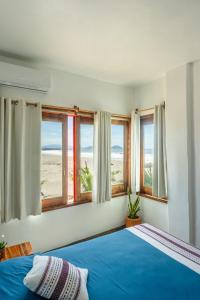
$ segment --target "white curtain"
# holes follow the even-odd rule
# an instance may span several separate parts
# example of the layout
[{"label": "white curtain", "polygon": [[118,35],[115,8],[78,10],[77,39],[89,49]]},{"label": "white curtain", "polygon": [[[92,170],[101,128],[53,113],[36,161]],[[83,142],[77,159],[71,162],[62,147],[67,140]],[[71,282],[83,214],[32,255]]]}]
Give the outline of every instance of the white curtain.
[{"label": "white curtain", "polygon": [[107,112],[101,112],[96,113],[95,120],[95,151],[94,174],[94,188],[93,192],[94,200],[98,203],[100,203],[111,200],[111,114]]},{"label": "white curtain", "polygon": [[41,108],[39,103],[35,106],[31,105],[27,105],[24,101],[13,101],[9,99],[0,98],[0,210],[1,222],[7,222],[12,219],[16,218],[21,219],[26,216],[31,215],[36,215],[41,213],[40,194],[40,142]]},{"label": "white curtain", "polygon": [[162,197],[166,197],[167,195],[167,169],[166,148],[166,138],[165,117],[165,108],[164,104],[160,104],[155,106],[154,119],[154,154],[153,173],[152,194],[155,196]]},{"label": "white curtain", "polygon": [[131,168],[132,172],[131,176],[132,180],[132,190],[133,194],[140,191],[140,115],[138,111],[136,110],[137,111],[133,111],[131,115],[131,147],[132,151],[131,164],[132,164]]}]

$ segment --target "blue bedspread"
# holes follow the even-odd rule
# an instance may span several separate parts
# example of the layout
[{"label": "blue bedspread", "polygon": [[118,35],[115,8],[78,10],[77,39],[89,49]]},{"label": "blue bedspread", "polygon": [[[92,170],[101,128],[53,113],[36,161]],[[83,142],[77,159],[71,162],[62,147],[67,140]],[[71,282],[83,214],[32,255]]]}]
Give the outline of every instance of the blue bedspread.
[{"label": "blue bedspread", "polygon": [[[61,257],[80,267],[89,268],[88,289],[90,300],[105,300],[109,299],[118,300],[147,300],[145,299],[173,300],[200,299],[200,275],[194,272],[183,265],[177,262],[138,237],[126,230],[121,231],[72,246],[52,251],[45,254]],[[16,258],[0,263],[0,300],[34,300],[42,298],[33,294],[23,284],[23,279],[28,271],[31,269],[33,256]]]}]

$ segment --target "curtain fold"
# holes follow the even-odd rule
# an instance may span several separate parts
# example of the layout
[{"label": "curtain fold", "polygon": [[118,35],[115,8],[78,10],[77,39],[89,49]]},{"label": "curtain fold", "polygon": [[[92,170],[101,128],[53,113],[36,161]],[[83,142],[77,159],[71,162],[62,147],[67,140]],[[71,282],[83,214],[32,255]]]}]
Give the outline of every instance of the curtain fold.
[{"label": "curtain fold", "polygon": [[140,191],[140,115],[138,111],[136,110],[131,113],[131,150],[132,148],[131,155],[131,162],[132,166],[131,167],[132,172],[131,176],[132,180],[131,189],[132,189],[132,193],[135,194]]},{"label": "curtain fold", "polygon": [[164,104],[160,104],[155,106],[154,119],[154,158],[153,169],[152,190],[152,194],[155,196],[162,197],[166,197],[167,195],[167,168],[166,147],[166,138],[165,117],[165,108]]},{"label": "curtain fold", "polygon": [[100,203],[111,200],[111,194],[112,196],[111,187],[111,113],[101,111],[96,113],[95,120],[95,142],[94,171],[94,187],[93,194],[95,202]]},{"label": "curtain fold", "polygon": [[25,101],[21,100],[14,104],[11,99],[0,98],[0,206],[1,222],[7,222],[12,219],[16,218],[21,219],[29,215],[36,215],[41,213],[40,192],[40,153],[41,111],[41,107],[39,103],[35,106],[31,105],[26,105]]}]

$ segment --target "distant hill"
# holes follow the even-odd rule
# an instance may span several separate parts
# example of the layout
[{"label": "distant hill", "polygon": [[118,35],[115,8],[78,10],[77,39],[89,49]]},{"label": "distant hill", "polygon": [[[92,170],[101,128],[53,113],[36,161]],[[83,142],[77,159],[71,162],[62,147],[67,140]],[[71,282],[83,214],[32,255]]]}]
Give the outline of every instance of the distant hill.
[{"label": "distant hill", "polygon": [[60,150],[63,148],[61,147],[63,146],[54,144],[52,145],[48,145],[42,146],[42,150]]},{"label": "distant hill", "polygon": [[[51,145],[46,145],[42,146],[42,149],[43,151],[48,150],[62,150],[62,146],[60,145],[52,144],[54,145],[49,144]],[[122,147],[118,145],[114,145],[112,148],[112,152],[117,153],[121,153],[123,152],[123,148]],[[93,147],[91,146],[87,146],[89,147],[83,147],[81,148],[81,152],[87,153],[91,153],[93,151]],[[68,150],[72,150],[72,147],[69,147]]]},{"label": "distant hill", "polygon": [[93,147],[91,146],[87,146],[89,147],[83,147],[81,148],[81,152],[90,153],[93,151]]},{"label": "distant hill", "polygon": [[117,153],[122,153],[123,152],[123,148],[122,147],[118,145],[114,145],[113,147],[112,145],[112,152]]},{"label": "distant hill", "polygon": [[153,149],[150,149],[148,148],[144,150],[145,154],[153,154]]}]

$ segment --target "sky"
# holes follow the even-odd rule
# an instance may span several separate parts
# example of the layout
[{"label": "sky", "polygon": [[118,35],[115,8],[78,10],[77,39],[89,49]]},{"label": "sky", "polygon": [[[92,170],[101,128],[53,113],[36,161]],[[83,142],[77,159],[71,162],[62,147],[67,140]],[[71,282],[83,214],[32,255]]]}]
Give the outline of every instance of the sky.
[{"label": "sky", "polygon": [[144,149],[153,149],[154,147],[154,141],[153,137],[154,131],[154,124],[147,124],[149,125],[145,125],[144,128]]},{"label": "sky", "polygon": [[43,121],[42,120],[42,125],[41,138],[42,146],[58,144],[59,145],[63,144],[62,143],[62,123],[57,122]]},{"label": "sky", "polygon": [[111,146],[113,146],[117,145],[122,147],[122,148],[124,147],[123,143],[124,137],[124,129],[123,125],[112,125],[111,130]]},{"label": "sky", "polygon": [[[61,145],[62,143],[62,122],[42,121],[42,146],[51,145]],[[86,124],[82,124],[81,127],[81,147],[88,147],[93,145],[93,125]],[[123,134],[124,134],[122,125],[112,125],[112,146],[117,145],[122,147],[123,149]],[[73,117],[68,117],[68,143],[71,148],[73,144]]]}]

